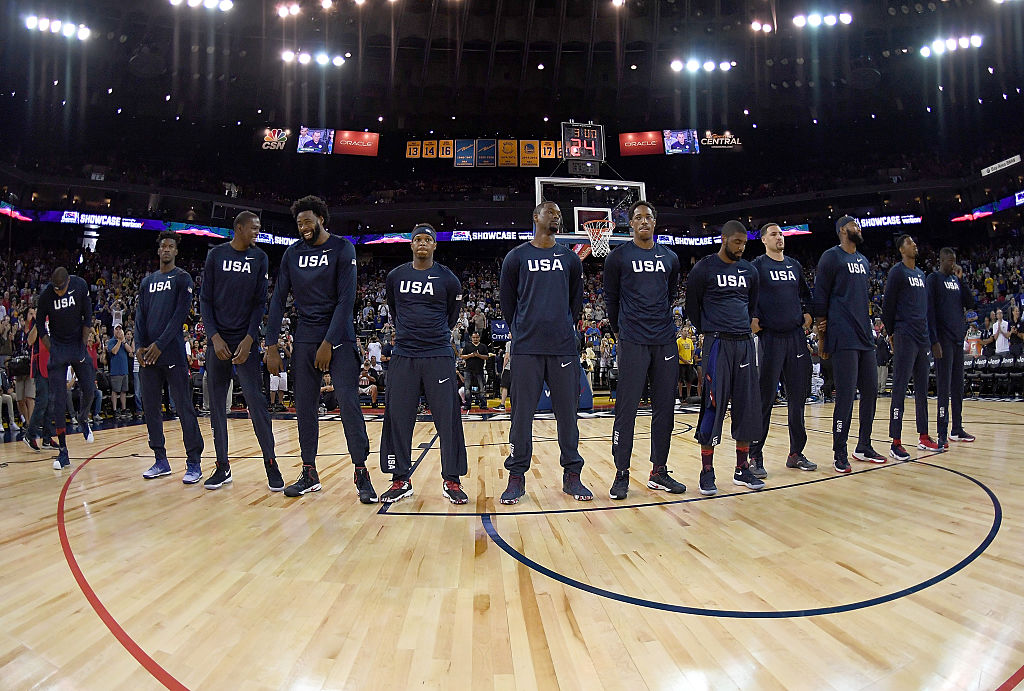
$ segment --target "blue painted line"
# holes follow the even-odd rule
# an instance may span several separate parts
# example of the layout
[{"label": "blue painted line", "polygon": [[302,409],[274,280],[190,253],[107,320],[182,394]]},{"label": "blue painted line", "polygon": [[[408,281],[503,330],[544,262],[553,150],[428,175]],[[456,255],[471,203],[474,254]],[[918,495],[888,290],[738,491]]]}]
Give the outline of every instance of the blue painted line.
[{"label": "blue painted line", "polygon": [[624,603],[652,609],[701,616],[749,619],[776,619],[805,617],[835,614],[872,607],[906,597],[932,586],[956,574],[980,556],[994,540],[1001,526],[1002,510],[996,495],[982,482],[962,472],[946,467],[920,461],[912,461],[917,463],[946,471],[968,479],[979,487],[988,495],[994,510],[994,518],[988,534],[978,547],[954,566],[933,577],[905,589],[874,598],[841,605],[799,610],[753,611],[701,608],[642,599],[607,590],[576,580],[542,565],[514,549],[500,536],[493,523],[494,514],[484,514],[480,516],[483,527],[492,541],[510,556],[526,566],[565,585],[602,597]]},{"label": "blue painted line", "polygon": [[[439,434],[435,432],[435,434],[429,443],[421,443],[418,447],[422,450],[419,456],[414,462],[410,470],[409,476],[410,480],[418,467],[439,437]],[[387,514],[391,504],[385,503],[382,502],[377,513],[379,515]]]}]

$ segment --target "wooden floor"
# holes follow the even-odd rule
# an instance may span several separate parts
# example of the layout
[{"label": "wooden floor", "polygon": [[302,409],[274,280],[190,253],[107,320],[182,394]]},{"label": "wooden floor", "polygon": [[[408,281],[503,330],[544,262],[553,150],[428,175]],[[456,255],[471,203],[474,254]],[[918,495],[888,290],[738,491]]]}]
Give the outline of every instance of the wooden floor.
[{"label": "wooden floor", "polygon": [[[535,460],[521,504],[502,507],[496,499],[506,483],[507,421],[467,421],[470,504],[455,508],[440,496],[439,448],[431,424],[417,425],[415,495],[386,511],[357,503],[340,422],[323,422],[319,464],[324,491],[294,500],[269,491],[248,420],[230,420],[234,483],[216,492],[181,485],[184,462],[177,423],[167,423],[174,476],[148,482],[139,477],[152,461],[141,425],[97,432],[94,445],[71,439],[72,469],[54,472],[50,455],[33,454],[22,444],[0,444],[0,553],[0,688],[121,689],[410,689],[993,689],[1018,680],[1024,660],[1024,481],[1024,403],[967,402],[964,426],[979,438],[937,456],[911,451],[917,461],[877,467],[855,462],[853,475],[839,476],[830,467],[829,405],[809,405],[809,455],[821,468],[812,474],[783,468],[786,428],[775,425],[766,450],[769,489],[756,494],[730,484],[731,444],[718,447],[719,497],[702,498],[696,490],[700,456],[691,431],[696,415],[678,413],[670,466],[689,489],[676,497],[646,489],[649,417],[641,415],[629,499],[611,502],[610,418],[580,419],[585,480],[597,497],[587,505],[562,494],[553,420],[536,422]],[[290,483],[299,465],[295,422],[275,421],[278,456]],[[888,399],[880,399],[875,448],[884,453]],[[204,471],[213,470],[209,419],[201,421],[207,444]],[[370,471],[378,492],[387,487],[373,457]],[[367,427],[376,450],[381,424],[372,420]]]}]

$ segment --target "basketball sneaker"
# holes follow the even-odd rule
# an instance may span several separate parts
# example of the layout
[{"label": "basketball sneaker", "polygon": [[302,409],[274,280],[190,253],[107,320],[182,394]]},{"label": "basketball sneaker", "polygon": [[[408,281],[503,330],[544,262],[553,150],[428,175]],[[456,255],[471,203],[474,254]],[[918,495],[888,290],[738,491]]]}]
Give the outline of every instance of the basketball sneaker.
[{"label": "basketball sneaker", "polygon": [[651,472],[647,485],[650,489],[661,490],[675,494],[684,493],[686,490],[686,486],[672,478],[666,466],[654,466]]},{"label": "basketball sneaker", "polygon": [[889,455],[892,458],[899,461],[905,461],[910,460],[911,456],[910,455],[899,441],[894,441],[890,448]]},{"label": "basketball sneaker", "polygon": [[857,460],[872,463],[883,464],[887,462],[885,458],[876,452],[873,448],[869,446],[865,449],[856,449],[852,456]]},{"label": "basketball sneaker", "polygon": [[610,498],[614,500],[620,500],[627,498],[629,483],[629,470],[617,470],[614,480],[609,493]]},{"label": "basketball sneaker", "polygon": [[844,453],[842,456],[836,456],[834,460],[834,468],[837,473],[848,474],[852,472],[851,466]]},{"label": "basketball sneaker", "polygon": [[755,457],[750,457],[749,462],[749,468],[752,475],[757,478],[762,479],[767,478],[767,473],[764,467],[763,456],[757,456]]},{"label": "basketball sneaker", "polygon": [[53,469],[60,470],[66,467],[70,466],[69,454],[67,449],[60,449],[59,453],[53,464]]},{"label": "basketball sneaker", "polygon": [[938,440],[937,444],[943,452],[949,450],[949,444],[947,438],[940,436]]},{"label": "basketball sneaker", "polygon": [[[368,504],[377,503],[378,497],[376,492],[372,485],[368,470],[365,466],[356,466],[354,470],[354,483],[356,486],[360,502],[364,504]],[[286,489],[286,496],[289,491]],[[317,489],[320,489],[318,484]]]},{"label": "basketball sneaker", "polygon": [[154,464],[146,471],[142,474],[144,479],[153,479],[171,474],[171,470],[167,458],[157,458]]},{"label": "basketball sneaker", "polygon": [[525,496],[525,476],[510,474],[506,489],[502,494],[499,500],[501,504],[509,505],[518,503],[521,497]]},{"label": "basketball sneaker", "polygon": [[443,496],[449,500],[452,504],[459,505],[468,503],[468,497],[461,487],[461,483],[444,479],[442,487]]},{"label": "basketball sneaker", "polygon": [[392,482],[391,487],[380,495],[380,501],[383,503],[394,503],[413,494],[413,486],[409,480],[396,480]]},{"label": "basketball sneaker", "polygon": [[43,438],[41,444],[42,448],[47,449],[59,449],[59,443],[52,437],[49,438]]},{"label": "basketball sneaker", "polygon": [[593,499],[593,494],[586,486],[582,484],[579,474],[567,471],[563,473],[563,492],[572,496],[579,501],[589,501]]},{"label": "basketball sneaker", "polygon": [[927,434],[920,435],[917,447],[920,449],[932,451],[943,451],[944,449],[939,445]]},{"label": "basketball sneaker", "polygon": [[204,483],[204,487],[209,490],[214,490],[219,488],[226,484],[231,483],[232,479],[230,465],[226,463],[217,463],[215,471]]},{"label": "basketball sneaker", "polygon": [[86,443],[94,443],[94,436],[91,428],[86,417],[81,424],[81,430]]},{"label": "basketball sneaker", "polygon": [[744,486],[750,489],[757,490],[763,489],[765,484],[762,480],[754,476],[750,468],[737,468],[733,477],[733,484],[740,486]]},{"label": "basketball sneaker", "polygon": [[953,441],[970,443],[975,441],[977,438],[971,435],[961,428],[960,430],[956,431],[949,435],[949,440]]},{"label": "basketball sneaker", "polygon": [[36,452],[40,452],[41,449],[34,437],[26,433],[22,439],[25,444],[31,449]]},{"label": "basketball sneaker", "polygon": [[803,471],[813,471],[817,469],[817,465],[809,460],[801,453],[799,454],[790,454],[787,458],[786,467],[789,468],[799,469]]},{"label": "basketball sneaker", "polygon": [[713,468],[706,470],[702,470],[700,474],[699,485],[699,490],[702,495],[711,496],[716,495],[718,491],[715,482],[715,476]]},{"label": "basketball sneaker", "polygon": [[271,491],[276,492],[283,491],[285,487],[283,479],[275,459],[269,461],[265,461],[265,468],[268,480],[268,486]]},{"label": "basketball sneaker", "polygon": [[197,463],[193,464],[188,462],[182,481],[183,484],[191,485],[199,482],[202,478],[200,465]]},{"label": "basketball sneaker", "polygon": [[303,465],[301,473],[295,482],[284,489],[284,495],[288,497],[298,497],[310,492],[321,491],[321,486],[316,468],[312,466]]}]

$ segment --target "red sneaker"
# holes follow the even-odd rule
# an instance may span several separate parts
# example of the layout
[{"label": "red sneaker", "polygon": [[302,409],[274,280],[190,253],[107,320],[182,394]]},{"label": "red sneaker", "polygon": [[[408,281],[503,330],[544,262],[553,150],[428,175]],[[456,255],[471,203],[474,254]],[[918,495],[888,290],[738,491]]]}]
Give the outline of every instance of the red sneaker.
[{"label": "red sneaker", "polygon": [[933,451],[939,451],[940,448],[936,442],[928,434],[923,434],[919,436],[919,441],[917,446],[919,449]]}]

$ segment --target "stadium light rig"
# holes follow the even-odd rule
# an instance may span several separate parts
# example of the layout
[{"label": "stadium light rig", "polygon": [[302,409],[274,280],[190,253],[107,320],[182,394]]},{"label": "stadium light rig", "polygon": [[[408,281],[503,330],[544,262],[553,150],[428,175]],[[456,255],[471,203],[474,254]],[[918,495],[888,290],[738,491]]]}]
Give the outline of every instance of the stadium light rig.
[{"label": "stadium light rig", "polygon": [[936,39],[929,45],[922,46],[919,50],[920,55],[925,58],[933,56],[940,56],[947,52],[954,52],[959,49],[980,48],[983,44],[983,38],[979,35],[975,34],[968,37],[964,36],[957,38],[952,37],[944,39],[940,38]]},{"label": "stadium light rig", "polygon": [[170,5],[177,7],[185,3],[189,7],[194,9],[201,6],[209,10],[218,9],[222,12],[228,12],[233,8],[234,4],[233,0],[186,0],[169,0]]},{"label": "stadium light rig", "polygon": [[46,17],[38,17],[33,14],[25,18],[25,26],[27,30],[60,35],[66,38],[76,38],[81,41],[85,41],[89,39],[91,35],[91,29],[87,26],[83,24],[77,24],[68,20],[62,20],[50,19]]},{"label": "stadium light rig", "polygon": [[336,67],[340,67],[345,64],[346,58],[341,55],[335,55],[332,57],[327,53],[319,50],[315,55],[305,51],[295,51],[290,49],[286,49],[280,54],[281,60],[285,63],[292,63],[297,62],[303,65],[307,65],[315,61],[319,66],[324,67],[331,64]]},{"label": "stadium light rig", "polygon": [[773,32],[773,26],[769,23],[763,23],[758,20],[753,20],[751,23],[751,29],[755,32],[762,32],[766,34]]},{"label": "stadium light rig", "polygon": [[806,27],[817,28],[824,24],[825,26],[830,28],[839,25],[848,25],[852,23],[852,14],[848,12],[822,14],[818,12],[813,12],[806,15],[802,14],[795,15],[792,20],[794,25],[798,28],[802,29]]},{"label": "stadium light rig", "polygon": [[690,73],[696,73],[703,68],[704,71],[709,73],[718,70],[727,72],[737,65],[736,61],[728,61],[724,60],[717,63],[711,59],[707,59],[702,62],[694,58],[688,59],[685,63],[681,60],[677,58],[672,60],[669,67],[675,72],[680,72],[684,69]]}]

